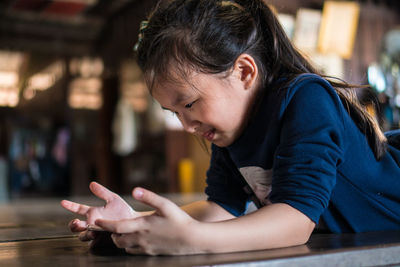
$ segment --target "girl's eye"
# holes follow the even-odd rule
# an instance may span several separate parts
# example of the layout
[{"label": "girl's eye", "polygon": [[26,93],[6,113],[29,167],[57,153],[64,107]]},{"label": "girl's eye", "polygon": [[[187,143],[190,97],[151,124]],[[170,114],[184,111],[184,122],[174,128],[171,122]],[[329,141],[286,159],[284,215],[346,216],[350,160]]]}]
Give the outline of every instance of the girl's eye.
[{"label": "girl's eye", "polygon": [[194,101],[190,103],[185,105],[185,108],[191,108],[195,102],[196,101]]}]

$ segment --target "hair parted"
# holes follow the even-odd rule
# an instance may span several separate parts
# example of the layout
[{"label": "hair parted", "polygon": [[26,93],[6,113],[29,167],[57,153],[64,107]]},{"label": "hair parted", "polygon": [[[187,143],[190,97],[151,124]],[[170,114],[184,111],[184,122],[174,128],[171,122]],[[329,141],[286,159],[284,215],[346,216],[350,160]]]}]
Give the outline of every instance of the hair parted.
[{"label": "hair parted", "polygon": [[[177,77],[187,79],[192,71],[211,74],[228,74],[233,67],[237,58],[244,53],[251,55],[255,60],[259,70],[261,87],[267,90],[273,90],[277,80],[282,77],[286,78],[287,83],[279,86],[286,86],[301,73],[314,73],[321,75],[294,47],[286,35],[277,18],[270,8],[261,0],[161,0],[148,18],[148,24],[141,32],[141,39],[136,47],[138,63],[143,72],[150,91],[160,82],[177,82]],[[355,86],[339,81],[328,80],[335,89],[348,112],[359,128],[366,136],[376,158],[380,159],[386,152],[386,139],[375,119],[371,117],[361,105],[355,96],[354,90]]]}]

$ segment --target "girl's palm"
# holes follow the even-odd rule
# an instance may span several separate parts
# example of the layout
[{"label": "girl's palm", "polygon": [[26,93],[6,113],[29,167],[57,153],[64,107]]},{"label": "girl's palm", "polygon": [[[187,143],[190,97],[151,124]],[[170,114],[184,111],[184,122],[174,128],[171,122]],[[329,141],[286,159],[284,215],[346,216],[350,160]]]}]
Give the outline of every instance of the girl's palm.
[{"label": "girl's palm", "polygon": [[136,212],[131,208],[129,204],[124,201],[120,196],[112,192],[103,186],[95,182],[92,182],[89,187],[93,194],[99,198],[105,200],[106,204],[103,206],[97,207],[93,207],[78,203],[66,200],[62,200],[61,204],[64,208],[74,213],[79,215],[86,216],[86,221],[81,221],[76,219],[71,222],[70,225],[71,230],[77,232],[84,231],[88,224],[93,224],[98,219],[114,220],[131,219],[140,216],[140,214]]}]

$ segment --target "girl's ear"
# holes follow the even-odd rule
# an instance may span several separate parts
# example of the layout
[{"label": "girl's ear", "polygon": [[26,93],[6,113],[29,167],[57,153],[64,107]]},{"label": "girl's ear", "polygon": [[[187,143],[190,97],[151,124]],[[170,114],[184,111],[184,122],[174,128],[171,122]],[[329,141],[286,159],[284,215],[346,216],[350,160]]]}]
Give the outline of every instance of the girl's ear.
[{"label": "girl's ear", "polygon": [[258,69],[255,61],[253,57],[248,54],[241,54],[237,59],[234,66],[234,72],[239,79],[243,83],[244,89],[249,89],[255,87],[258,76]]}]

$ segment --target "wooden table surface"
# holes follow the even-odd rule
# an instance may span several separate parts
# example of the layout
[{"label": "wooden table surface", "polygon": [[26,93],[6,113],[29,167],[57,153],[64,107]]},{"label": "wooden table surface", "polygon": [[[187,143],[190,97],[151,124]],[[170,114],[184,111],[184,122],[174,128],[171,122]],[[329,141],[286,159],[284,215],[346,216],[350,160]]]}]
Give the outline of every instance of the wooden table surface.
[{"label": "wooden table surface", "polygon": [[[322,266],[367,266],[400,265],[400,232],[381,232],[357,234],[313,234],[309,242],[305,245],[280,249],[235,253],[183,256],[134,256],[126,254],[120,250],[105,249],[94,251],[89,249],[86,243],[80,242],[75,235],[69,232],[66,224],[75,216],[63,210],[59,205],[59,199],[36,200],[22,201],[0,206],[0,266],[76,266],[196,266]],[[173,195],[168,197],[178,204],[183,204],[194,200],[203,199],[202,195],[181,196]],[[89,204],[100,204],[102,203],[92,198],[76,199]],[[133,206],[139,210],[147,209],[137,203],[132,202]]]}]

